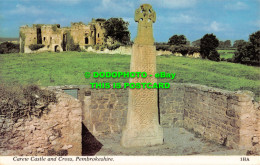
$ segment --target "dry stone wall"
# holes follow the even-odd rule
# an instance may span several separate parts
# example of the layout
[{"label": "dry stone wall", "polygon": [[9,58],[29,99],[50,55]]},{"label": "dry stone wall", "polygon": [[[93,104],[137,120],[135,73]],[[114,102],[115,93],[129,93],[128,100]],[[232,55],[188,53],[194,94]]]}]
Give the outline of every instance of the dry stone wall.
[{"label": "dry stone wall", "polygon": [[183,126],[188,129],[191,129],[200,134],[207,139],[212,140],[219,143],[234,148],[246,149],[252,147],[252,140],[256,133],[256,120],[257,122],[256,110],[252,101],[253,97],[249,94],[245,92],[231,92],[203,86],[194,85],[190,85],[185,87],[184,96],[184,112],[183,116],[184,121]]},{"label": "dry stone wall", "polygon": [[81,143],[82,112],[81,107],[81,103],[75,99],[70,96],[63,94],[57,94],[58,102],[54,104],[49,105],[50,111],[44,114],[40,118],[34,117],[33,118],[19,119],[16,123],[11,119],[0,117],[0,155],[4,156],[13,155],[70,155],[81,155],[82,146]]},{"label": "dry stone wall", "polygon": [[[110,50],[106,48],[102,51],[100,50],[96,50],[90,46],[86,48],[84,46],[80,47],[88,52],[93,52],[101,54],[118,54],[131,55],[132,51],[132,47],[130,46],[121,46],[118,48],[114,50]],[[172,54],[175,56],[184,56],[180,53],[174,53],[174,55],[172,52],[164,50],[156,50],[156,54],[157,56],[166,55],[172,55]],[[193,54],[189,54],[185,55],[188,57],[195,58],[200,58],[200,53],[194,53]]]},{"label": "dry stone wall", "polygon": [[[124,89],[93,89],[88,86],[64,86],[60,87],[49,87],[49,89],[61,91],[63,89],[78,88],[78,100],[63,94],[59,94],[59,103],[50,106],[51,111],[40,118],[22,119],[15,123],[11,120],[0,117],[0,155],[51,155],[60,154],[81,155],[81,126],[82,122],[94,136],[121,132],[126,123],[126,119],[128,106],[128,90]],[[183,127],[196,133],[209,140],[234,148],[256,150],[259,152],[260,126],[260,110],[259,103],[253,102],[252,92],[232,92],[204,86],[191,84],[183,84],[173,83],[170,89],[160,89],[158,92],[159,103],[160,123],[162,127]]]},{"label": "dry stone wall", "polygon": [[[164,127],[183,127],[194,132],[198,135],[200,135],[206,139],[234,148],[247,149],[258,145],[260,136],[259,121],[259,105],[253,101],[252,92],[232,92],[200,85],[188,84],[171,84],[171,89],[159,89],[159,102],[160,124]],[[127,109],[128,91],[124,89],[93,89],[84,87],[81,91],[83,106],[83,122],[91,132],[95,135],[106,133],[121,132],[126,120]]]},{"label": "dry stone wall", "polygon": [[184,102],[183,100],[184,98],[184,89],[182,84],[171,84],[171,85],[170,89],[160,89],[159,92],[159,104],[160,120],[160,124],[164,127],[173,127],[178,126],[182,127],[183,125]]}]

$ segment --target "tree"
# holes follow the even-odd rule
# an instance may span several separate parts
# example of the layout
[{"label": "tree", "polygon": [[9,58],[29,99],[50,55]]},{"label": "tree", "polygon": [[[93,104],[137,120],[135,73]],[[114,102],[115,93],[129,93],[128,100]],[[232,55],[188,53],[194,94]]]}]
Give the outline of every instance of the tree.
[{"label": "tree", "polygon": [[231,46],[231,41],[230,40],[226,40],[225,42],[224,40],[224,48],[230,48]]},{"label": "tree", "polygon": [[105,37],[107,40],[109,36],[110,37],[115,41],[117,41],[121,43],[126,44],[130,42],[130,33],[128,29],[129,23],[124,21],[122,18],[110,18],[104,23],[104,27],[106,30]]},{"label": "tree", "polygon": [[225,49],[232,47],[231,46],[231,41],[229,40],[225,40],[227,41],[219,41],[219,45],[218,48]]},{"label": "tree", "polygon": [[235,48],[239,47],[237,46],[240,45],[246,42],[245,40],[235,40],[233,46]]},{"label": "tree", "polygon": [[173,35],[173,36],[169,38],[168,44],[173,45],[183,45],[187,44],[187,40],[185,36],[183,35]]},{"label": "tree", "polygon": [[249,36],[249,41],[254,45],[255,49],[259,49],[260,47],[260,30],[254,33]]},{"label": "tree", "polygon": [[200,39],[199,39],[197,40],[196,40],[192,42],[192,46],[196,47],[200,47]]},{"label": "tree", "polygon": [[249,42],[245,42],[241,43],[237,46],[237,50],[235,53],[234,60],[232,60],[236,63],[248,64],[253,65],[260,65],[260,31],[257,31],[249,36]]},{"label": "tree", "polygon": [[208,57],[209,60],[216,61],[220,61],[220,56],[218,52],[216,51],[218,50],[213,49],[215,50],[210,51],[210,53]]},{"label": "tree", "polygon": [[218,48],[223,49],[224,47],[224,42],[223,41],[219,41],[219,45]]},{"label": "tree", "polygon": [[[207,34],[202,37],[204,38],[201,38],[200,50],[202,58],[208,58],[208,60],[210,55],[211,51],[215,51],[219,44],[219,40],[217,39],[215,35],[211,34]],[[213,53],[216,55],[216,52]],[[211,59],[212,59],[214,58],[209,58]],[[219,57],[219,54],[218,55]]]}]

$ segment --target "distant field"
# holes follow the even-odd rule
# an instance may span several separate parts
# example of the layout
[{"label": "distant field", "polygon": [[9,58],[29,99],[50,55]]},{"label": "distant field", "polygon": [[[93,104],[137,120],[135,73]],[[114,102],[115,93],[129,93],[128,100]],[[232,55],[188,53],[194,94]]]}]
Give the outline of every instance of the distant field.
[{"label": "distant field", "polygon": [[1,38],[0,36],[0,43],[8,41],[12,41],[19,42],[19,38]]},{"label": "distant field", "polygon": [[220,55],[220,58],[226,58],[224,59],[232,58],[234,54],[234,52],[237,50],[217,50]]},{"label": "distant field", "polygon": [[[68,84],[81,85],[88,84],[91,82],[128,82],[128,79],[120,78],[113,79],[105,78],[96,79],[92,78],[87,79],[83,76],[85,72],[128,72],[130,67],[130,56],[126,55],[110,55],[81,52],[64,52],[62,53],[50,53],[28,54],[6,54],[0,55],[0,82],[9,84],[13,83],[30,84],[36,84],[44,86],[63,85],[70,85]],[[177,73],[174,80],[166,79],[158,79],[158,82],[180,82],[200,84],[234,91],[237,90],[248,90],[252,91],[257,95],[256,99],[259,100],[260,88],[260,71],[258,67],[249,66],[225,62],[217,62],[199,59],[195,59],[183,57],[166,56],[157,57],[157,72]]]}]

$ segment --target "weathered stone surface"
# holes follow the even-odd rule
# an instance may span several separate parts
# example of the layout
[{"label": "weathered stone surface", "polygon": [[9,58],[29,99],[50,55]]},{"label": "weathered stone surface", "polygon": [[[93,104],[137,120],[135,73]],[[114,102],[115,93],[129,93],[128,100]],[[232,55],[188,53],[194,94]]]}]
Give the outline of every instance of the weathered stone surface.
[{"label": "weathered stone surface", "polygon": [[[81,155],[81,128],[82,114],[81,105],[78,100],[76,100],[64,94],[58,94],[58,103],[49,107],[50,111],[46,114],[45,114],[40,118],[35,117],[31,119],[29,118],[24,119],[20,119],[15,123],[11,120],[6,118],[0,117],[4,122],[7,129],[0,129],[0,152],[2,156],[13,155],[23,155],[27,156],[32,155],[47,155],[49,150],[53,149],[58,150],[62,149],[63,146],[66,146],[69,155]],[[71,118],[69,114],[74,114]],[[66,104],[67,101],[70,104]],[[60,116],[62,113],[62,117]]]},{"label": "weathered stone surface", "polygon": [[[222,144],[225,142],[227,146],[234,148],[249,148],[254,147],[256,151],[259,147],[259,141],[257,144],[257,139],[260,140],[260,108],[259,103],[243,98],[248,98],[247,93],[239,92],[234,92],[208,87],[201,85],[192,84],[172,83],[170,89],[159,89],[159,104],[160,124],[164,127],[185,127],[186,129],[195,130],[205,138]],[[103,133],[108,133],[121,132],[123,127],[126,123],[128,104],[128,90],[124,89],[107,90],[101,89],[92,89],[88,86],[84,86],[81,90],[83,94],[81,101],[85,98],[84,91],[91,91],[91,95],[87,96],[88,104],[84,104],[85,110],[83,107],[84,123],[89,130],[94,135],[99,135]],[[102,100],[104,95],[107,95],[107,103],[114,106],[110,109],[107,105],[103,110],[98,109],[99,100]],[[98,119],[91,115],[93,111],[99,111]],[[226,112],[231,110],[234,113],[229,117]],[[94,129],[94,125],[99,122],[98,131]],[[112,111],[118,111],[119,115],[112,115]],[[92,105],[97,105],[96,109],[91,109]],[[111,118],[114,116],[119,116],[121,117]],[[71,88],[75,88],[75,86],[71,86]],[[224,139],[226,136],[226,143]],[[108,132],[107,129],[111,129]]]},{"label": "weathered stone surface", "polygon": [[[104,40],[104,36],[105,30],[103,26],[104,21],[92,19],[92,21],[87,25],[81,22],[77,23],[71,23],[71,27],[61,27],[57,24],[49,25],[39,25],[35,24],[31,27],[25,26],[20,27],[20,33],[24,35],[20,37],[20,50],[24,50],[24,53],[28,53],[44,51],[66,51],[67,47],[63,44],[67,42],[68,32],[73,39],[74,43],[77,43],[84,50],[86,45],[94,45],[98,44],[102,45],[105,41]],[[32,44],[43,44],[44,47],[36,51],[32,51],[28,46]]]},{"label": "weathered stone surface", "polygon": [[[130,89],[129,92],[128,108],[127,121],[125,128],[123,130],[121,141],[121,145],[125,147],[148,146],[163,143],[163,134],[161,126],[159,125],[158,116],[157,89]],[[145,72],[149,75],[155,75],[156,71],[156,56],[153,35],[152,24],[156,19],[156,15],[152,8],[152,6],[148,4],[143,4],[136,10],[135,15],[135,21],[138,22],[138,33],[133,46],[133,52],[131,57],[131,61],[130,72]],[[130,83],[152,83],[152,84],[157,82],[155,78],[150,76],[144,79],[140,78],[136,78],[130,79]]]}]

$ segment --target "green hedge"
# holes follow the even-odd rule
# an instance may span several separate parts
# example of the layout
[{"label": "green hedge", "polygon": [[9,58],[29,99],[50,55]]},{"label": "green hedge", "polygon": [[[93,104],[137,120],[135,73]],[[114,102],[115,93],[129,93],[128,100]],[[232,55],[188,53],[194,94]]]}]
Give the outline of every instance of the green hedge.
[{"label": "green hedge", "polygon": [[15,44],[10,42],[4,42],[0,44],[0,54],[15,53],[19,53],[20,49],[19,48],[19,44]]},{"label": "green hedge", "polygon": [[114,50],[120,47],[122,45],[119,43],[118,43],[111,45],[107,45],[107,48],[110,50]]},{"label": "green hedge", "polygon": [[174,45],[170,46],[172,45],[161,44],[157,44],[156,46],[156,50],[171,51],[169,52],[176,53],[181,53],[184,57],[187,54],[192,54],[200,51],[200,49],[199,48],[186,45],[182,45],[176,46],[178,45]]},{"label": "green hedge", "polygon": [[39,50],[39,49],[44,47],[46,45],[40,44],[32,44],[30,45],[29,46],[29,47],[32,51]]}]

